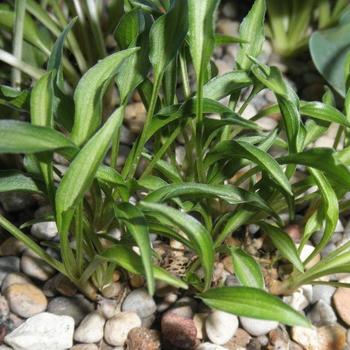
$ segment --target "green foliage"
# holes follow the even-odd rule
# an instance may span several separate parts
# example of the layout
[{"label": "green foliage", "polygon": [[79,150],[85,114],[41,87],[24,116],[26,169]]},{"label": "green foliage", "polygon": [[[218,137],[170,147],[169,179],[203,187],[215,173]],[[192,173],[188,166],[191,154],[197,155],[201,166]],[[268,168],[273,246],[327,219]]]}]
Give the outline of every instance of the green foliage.
[{"label": "green foliage", "polygon": [[[0,86],[0,103],[14,111],[16,116],[30,121],[11,120],[11,116],[3,115],[0,121],[0,153],[17,155],[23,162],[21,168],[0,173],[0,192],[18,191],[36,193],[53,208],[50,216],[56,221],[60,236],[58,258],[52,258],[45,252],[46,242],[38,242],[24,231],[28,224],[19,229],[1,215],[0,225],[34,251],[49,264],[72,280],[81,291],[93,298],[92,288],[101,290],[110,283],[115,269],[145,276],[149,293],[154,293],[157,280],[192,291],[209,306],[244,316],[276,320],[289,325],[309,325],[304,317],[265,290],[265,284],[259,260],[249,254],[242,240],[234,244],[229,238],[249,224],[257,224],[274,247],[268,269],[282,263],[288,265],[290,273],[282,283],[282,292],[288,292],[304,283],[316,283],[320,277],[338,272],[350,272],[349,244],[339,248],[309,270],[305,265],[326,246],[332,235],[340,213],[349,203],[338,203],[350,188],[349,94],[342,112],[335,107],[329,90],[322,102],[302,102],[278,69],[261,64],[258,59],[263,42],[263,27],[266,5],[264,0],[257,0],[241,26],[239,38],[221,38],[214,32],[217,0],[176,0],[159,5],[156,1],[119,1],[114,9],[116,16],[103,23],[94,2],[89,0],[83,7],[80,1],[74,1],[74,6],[62,5],[66,12],[54,1],[49,1],[53,13],[49,15],[33,0],[27,2],[23,38],[42,60],[18,67],[33,78],[33,89],[20,91],[4,86]],[[118,164],[121,128],[127,104],[137,91],[147,112],[144,126],[122,165]],[[233,42],[241,46],[235,65],[231,72],[218,76],[211,58],[215,45]],[[182,273],[176,274],[164,263],[150,234],[154,234],[171,254],[175,240],[190,258]],[[292,219],[299,208],[308,208],[304,235],[300,249],[285,232],[280,215],[289,213]],[[217,287],[213,277],[215,263],[227,255],[232,258],[235,272],[242,287]],[[241,116],[245,109],[262,89],[269,89],[279,102],[248,120]],[[338,148],[312,148],[312,143],[326,132],[331,123],[339,125]],[[305,261],[300,260],[301,247],[322,226],[324,233],[320,243]],[[259,125],[259,119],[276,113],[281,116],[277,128],[267,131]],[[0,8],[8,17],[0,15],[0,25],[9,31],[15,21],[12,7]],[[176,156],[177,140],[184,138],[184,160],[180,162]],[[292,21],[302,31],[309,10],[302,8],[304,17]],[[113,34],[117,44],[113,49],[106,48],[105,36]],[[62,174],[55,153],[64,158],[68,168]],[[301,178],[296,172],[299,166],[308,167]],[[195,82],[188,76],[191,65],[194,69]],[[271,24],[274,8],[268,5]],[[112,235],[115,230],[120,231],[120,239]]]}]

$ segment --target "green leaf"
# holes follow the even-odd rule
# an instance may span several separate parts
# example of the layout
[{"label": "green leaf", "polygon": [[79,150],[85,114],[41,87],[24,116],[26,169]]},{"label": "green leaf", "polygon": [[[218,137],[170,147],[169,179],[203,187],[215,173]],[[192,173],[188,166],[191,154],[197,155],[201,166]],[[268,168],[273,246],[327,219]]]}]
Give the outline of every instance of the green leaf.
[{"label": "green leaf", "polygon": [[121,125],[123,115],[124,111],[124,107],[120,107],[113,113],[104,125],[86,144],[76,156],[65,173],[57,190],[56,197],[56,208],[58,223],[62,225],[62,220],[65,213],[74,208],[77,203],[81,200],[84,194],[94,180],[95,175],[107,152],[111,142],[111,140]]},{"label": "green leaf", "polygon": [[264,289],[264,279],[259,265],[254,258],[249,255],[243,250],[239,248],[235,247],[230,247],[229,249],[231,253],[234,270],[234,272],[242,285],[248,287]]},{"label": "green leaf", "polygon": [[38,187],[31,177],[27,176],[24,174],[16,170],[0,170],[0,193],[15,191],[41,193],[40,189]]},{"label": "green leaf", "polygon": [[[137,254],[130,249],[119,245],[115,245],[102,253],[101,257],[107,260],[115,263],[131,273],[143,275],[144,274],[144,270],[141,259]],[[175,287],[179,288],[188,289],[187,284],[182,281],[169,273],[165,270],[157,266],[153,266],[153,273],[155,278]]]},{"label": "green leaf", "polygon": [[235,71],[226,73],[222,75],[216,77],[208,81],[203,87],[203,97],[208,98],[215,100],[219,100],[227,96],[232,94],[235,90],[240,90],[251,85],[252,81],[248,74],[244,71],[236,70]]},{"label": "green leaf", "polygon": [[223,287],[219,288],[211,289],[200,295],[199,298],[210,307],[241,316],[249,317],[258,319],[273,320],[278,321],[291,326],[296,325],[307,327],[311,326],[310,325],[309,321],[301,314],[288,305],[284,304],[279,298],[271,295],[260,289],[245,287]]},{"label": "green leaf", "polygon": [[329,122],[334,122],[343,126],[350,127],[350,123],[346,119],[345,115],[332,106],[321,102],[316,101],[314,102],[302,102],[301,104],[300,113],[309,117]]},{"label": "green leaf", "polygon": [[231,185],[213,185],[194,183],[182,183],[180,184],[176,184],[166,185],[152,192],[143,199],[146,202],[164,202],[170,199],[183,196],[188,198],[189,200],[193,201],[193,197],[206,198],[217,197],[225,201],[230,204],[248,203],[266,211],[271,213],[271,210],[261,197],[252,192],[249,192]]},{"label": "green leaf", "polygon": [[188,0],[188,7],[189,29],[189,38],[188,36],[190,51],[198,81],[200,76],[201,77],[209,63],[213,51],[215,46],[215,34],[214,27],[215,13],[219,3],[219,0],[203,0],[199,1],[195,0]]},{"label": "green leaf", "polygon": [[348,55],[350,51],[350,38],[349,34],[350,28],[350,23],[346,22],[345,24],[341,24],[333,28],[313,33],[310,39],[309,44],[311,56],[317,69],[330,84],[341,96],[345,97],[346,93],[346,85],[345,66]]},{"label": "green leaf", "polygon": [[292,240],[289,235],[277,227],[266,223],[260,222],[257,224],[261,227],[271,240],[274,245],[279,251],[281,255],[291,262],[299,271],[303,272],[304,268],[299,256],[296,248]]},{"label": "green leaf", "polygon": [[193,243],[196,248],[197,253],[204,271],[205,277],[205,287],[206,289],[210,287],[213,272],[214,260],[214,256],[213,243],[210,234],[202,224],[190,215],[165,205],[141,201],[139,205],[142,210],[149,211],[151,215],[154,214],[156,218],[158,217],[162,217],[170,221],[174,225],[183,231]]},{"label": "green leaf", "polygon": [[264,34],[264,20],[265,16],[266,8],[265,0],[255,0],[254,4],[248,14],[244,19],[240,26],[240,38],[248,43],[240,44],[241,48],[238,54],[236,61],[237,65],[240,69],[247,70],[251,67],[252,63],[248,56],[253,56],[251,57],[257,58],[261,51],[263,43],[265,39]]},{"label": "green leaf", "polygon": [[71,30],[77,19],[78,18],[73,18],[58,37],[52,49],[51,48],[51,52],[47,65],[47,69],[50,70],[54,69],[58,71],[60,70],[62,58],[65,39],[69,32]]},{"label": "green leaf", "polygon": [[258,165],[261,169],[265,171],[273,178],[275,182],[283,188],[287,193],[292,194],[291,187],[287,178],[282,169],[278,164],[268,153],[263,151],[257,147],[250,144],[244,141],[223,141],[216,146],[213,151],[208,154],[205,161],[208,166],[213,163],[223,158],[231,157],[234,158],[244,158],[249,160]]},{"label": "green leaf", "polygon": [[277,159],[279,163],[284,164],[299,164],[314,168],[323,171],[328,178],[333,180],[337,185],[341,186],[345,189],[350,189],[350,173],[344,164],[346,164],[341,157],[342,153],[337,154],[335,151],[329,148],[315,148],[299,153],[290,155]]},{"label": "green leaf", "polygon": [[140,254],[146,277],[148,289],[149,293],[153,296],[155,287],[152,264],[152,258],[151,245],[150,241],[148,228],[147,223],[144,217],[142,212],[137,208],[129,203],[123,203],[114,206],[114,210],[117,218],[122,221],[125,225],[128,232],[132,235],[136,242],[140,250]]},{"label": "green leaf", "polygon": [[327,244],[331,238],[336,228],[339,216],[339,210],[338,199],[333,189],[326,176],[321,172],[317,170],[310,168],[309,171],[310,171],[318,186],[320,193],[322,197],[323,205],[323,211],[322,211],[325,222],[325,228],[321,240],[317,245],[312,253],[307,260],[309,261],[321,251]]},{"label": "green leaf", "polygon": [[116,73],[123,60],[129,57],[137,52],[138,48],[132,48],[130,49],[118,52],[107,57],[100,61],[86,72],[79,82],[74,94],[75,110],[75,120],[71,135],[71,139],[79,146],[86,142],[89,138],[96,130],[100,125],[102,110],[102,100],[103,94],[109,83]]},{"label": "green leaf", "polygon": [[150,32],[150,52],[149,57],[154,69],[154,72],[156,79],[164,72],[168,65],[176,56],[183,42],[188,30],[187,4],[187,0],[175,0],[170,10],[164,15],[159,17],[152,26]]},{"label": "green leaf", "polygon": [[10,120],[0,120],[0,153],[34,153],[48,151],[58,151],[64,149],[71,149],[76,150],[77,148],[71,141],[64,137],[64,135],[50,128],[39,126],[35,126],[25,122]]},{"label": "green leaf", "polygon": [[9,86],[4,85],[0,85],[0,105],[4,104],[5,105],[15,109],[20,109],[27,110],[29,105],[29,101],[30,93],[26,90],[24,90],[20,91],[16,89]]}]

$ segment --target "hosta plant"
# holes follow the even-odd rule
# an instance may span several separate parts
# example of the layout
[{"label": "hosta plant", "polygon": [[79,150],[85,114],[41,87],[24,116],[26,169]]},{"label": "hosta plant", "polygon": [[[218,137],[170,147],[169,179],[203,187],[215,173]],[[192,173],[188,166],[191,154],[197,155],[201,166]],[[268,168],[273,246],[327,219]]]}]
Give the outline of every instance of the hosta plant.
[{"label": "hosta plant", "polygon": [[[11,108],[29,112],[30,121],[8,120],[5,115],[0,122],[0,152],[7,154],[21,154],[24,168],[1,171],[0,192],[23,191],[35,193],[45,198],[53,208],[51,214],[17,227],[1,215],[0,225],[35,252],[45,261],[74,282],[81,291],[92,298],[111,282],[115,269],[145,276],[149,293],[154,294],[157,280],[191,292],[208,306],[236,314],[256,318],[275,320],[291,325],[309,325],[304,317],[271,293],[286,294],[305,283],[333,283],[318,280],[321,276],[349,271],[350,258],[346,244],[309,269],[304,268],[325,246],[332,236],[341,208],[337,202],[350,189],[349,152],[346,142],[339,142],[340,152],[330,148],[313,148],[313,144],[334,122],[344,130],[349,127],[349,118],[333,106],[331,92],[326,92],[323,102],[302,102],[276,67],[269,67],[258,62],[264,37],[265,0],[257,0],[240,27],[240,49],[232,71],[220,76],[211,58],[216,45],[232,42],[232,38],[216,36],[214,28],[218,0],[177,0],[168,5],[164,14],[149,12],[132,1],[126,2],[131,6],[117,25],[116,37],[121,50],[104,58],[86,72],[75,87],[73,101],[67,98],[62,52],[71,23],[58,38],[49,57],[46,71],[35,83],[31,91],[19,91],[3,88],[2,97]],[[137,90],[147,111],[143,128],[121,169],[116,166],[119,152],[121,127],[127,104]],[[37,241],[25,233],[25,228],[37,221],[56,220],[60,242]],[[249,254],[249,235],[245,229],[247,224],[255,224],[274,248],[267,257]],[[305,232],[298,248],[283,228],[282,214],[288,214],[292,220],[298,211],[305,213]],[[261,111],[249,120],[242,117],[246,107],[265,88],[276,95],[277,104]],[[228,255],[241,286],[225,287],[214,276],[215,265]],[[103,103],[107,89],[115,84],[119,93],[119,105],[106,117]],[[299,256],[310,236],[323,227],[322,240],[304,262]],[[265,278],[275,266],[284,266],[286,273],[275,287]],[[279,125],[267,131],[259,119],[274,115]],[[176,145],[180,138],[184,144],[183,160],[176,157]],[[58,154],[68,164],[65,172],[57,162]],[[58,251],[59,258],[47,254],[47,246]],[[157,241],[151,241],[151,234],[157,234]],[[122,234],[116,237],[113,233],[117,230]]]}]

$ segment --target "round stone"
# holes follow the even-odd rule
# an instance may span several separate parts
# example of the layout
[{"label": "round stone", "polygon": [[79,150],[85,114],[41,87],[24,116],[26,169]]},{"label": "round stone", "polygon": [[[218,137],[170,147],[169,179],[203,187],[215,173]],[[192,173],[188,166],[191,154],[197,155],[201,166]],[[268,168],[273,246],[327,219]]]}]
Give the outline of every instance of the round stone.
[{"label": "round stone", "polygon": [[161,350],[160,336],[159,332],[155,330],[150,330],[146,328],[142,327],[133,328],[128,334],[127,341],[127,350]]},{"label": "round stone", "polygon": [[278,327],[278,322],[274,321],[266,320],[255,319],[246,317],[240,317],[240,321],[242,326],[250,335],[257,336],[265,335],[274,329]]},{"label": "round stone", "polygon": [[4,293],[8,287],[14,284],[26,284],[31,283],[31,282],[27,276],[21,273],[17,272],[13,273],[11,273],[6,276],[1,286],[1,292]]},{"label": "round stone", "polygon": [[336,292],[334,293],[333,298],[334,304],[337,312],[341,319],[348,325],[350,325],[350,289],[346,288],[338,288]]},{"label": "round stone", "polygon": [[192,319],[182,317],[170,311],[163,315],[161,322],[161,330],[162,336],[167,342],[176,347],[183,349],[190,349],[194,347],[196,343],[197,331],[196,327]]},{"label": "round stone", "polygon": [[92,343],[99,342],[103,338],[104,330],[105,318],[98,312],[92,312],[83,319],[78,327],[75,332],[74,336],[74,340],[78,342],[85,343]]},{"label": "round stone", "polygon": [[134,312],[120,312],[112,318],[107,321],[105,326],[105,330],[104,337],[106,342],[111,345],[116,346],[124,346],[127,339],[128,333],[134,328],[141,326],[141,320],[139,316]]},{"label": "round stone", "polygon": [[28,318],[42,312],[46,310],[47,306],[47,300],[45,296],[41,290],[31,284],[13,284],[6,289],[5,295],[8,301],[11,311],[15,313],[21,317]]},{"label": "round stone", "polygon": [[155,302],[151,295],[150,296],[144,288],[140,288],[132,291],[125,299],[122,305],[122,311],[136,312],[140,318],[146,318],[155,313],[157,307]]},{"label": "round stone", "polygon": [[208,317],[205,324],[206,333],[210,341],[218,345],[222,345],[229,341],[234,335],[238,328],[238,320],[237,316],[218,310],[214,310]]}]

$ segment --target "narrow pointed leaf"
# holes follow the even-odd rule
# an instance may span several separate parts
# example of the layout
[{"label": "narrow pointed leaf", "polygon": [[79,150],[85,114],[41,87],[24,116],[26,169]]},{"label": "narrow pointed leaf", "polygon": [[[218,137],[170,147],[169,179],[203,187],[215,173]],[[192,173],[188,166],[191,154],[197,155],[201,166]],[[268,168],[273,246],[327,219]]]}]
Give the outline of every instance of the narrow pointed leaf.
[{"label": "narrow pointed leaf", "polygon": [[79,82],[74,94],[75,110],[75,119],[72,131],[71,138],[78,146],[82,145],[96,130],[100,124],[102,115],[102,99],[104,90],[107,88],[107,84],[114,76],[123,60],[136,53],[139,48],[134,48],[122,51],[121,51],[111,55],[100,61],[86,72]]},{"label": "narrow pointed leaf", "polygon": [[0,120],[0,153],[34,153],[48,151],[52,151],[64,149],[71,149],[76,150],[77,148],[71,141],[64,137],[64,135],[50,128],[39,126],[35,126],[25,122],[10,120]]},{"label": "narrow pointed leaf", "polygon": [[265,0],[255,0],[254,4],[248,14],[244,19],[240,27],[240,39],[244,40],[246,43],[240,44],[241,48],[236,59],[237,65],[240,69],[247,70],[251,67],[252,63],[248,56],[253,56],[251,57],[257,58],[261,51],[264,40],[264,20],[265,16],[266,8]]},{"label": "narrow pointed leaf", "polygon": [[271,240],[274,245],[279,251],[281,255],[291,262],[299,271],[303,272],[304,268],[299,256],[296,248],[292,240],[289,235],[277,227],[267,224],[268,223],[258,222],[259,226],[261,227]]},{"label": "narrow pointed leaf", "polygon": [[211,282],[213,270],[214,258],[213,244],[212,239],[209,233],[201,223],[191,216],[185,213],[165,205],[147,202],[140,202],[140,208],[145,211],[149,211],[157,217],[163,217],[168,220],[174,225],[183,231],[193,243],[196,248],[197,253],[204,271],[205,277],[205,284],[206,288],[209,288]]},{"label": "narrow pointed leaf", "polygon": [[148,290],[151,295],[153,295],[155,287],[152,264],[152,259],[151,246],[148,228],[147,223],[144,217],[142,212],[137,208],[129,203],[122,203],[119,205],[115,205],[114,210],[117,218],[125,224],[128,231],[133,237],[137,244],[140,250],[140,254],[146,277]]},{"label": "narrow pointed leaf", "polygon": [[230,250],[233,264],[234,272],[237,277],[242,285],[248,287],[258,288],[263,289],[264,287],[264,279],[260,267],[253,257],[249,255],[243,250],[233,246]]},{"label": "narrow pointed leaf", "polygon": [[[102,253],[101,257],[107,260],[115,263],[131,273],[143,275],[144,271],[141,259],[137,254],[130,249],[122,246],[113,246]],[[178,288],[188,289],[188,287],[185,283],[171,274],[165,270],[157,266],[153,266],[153,273],[155,278]]]},{"label": "narrow pointed leaf", "polygon": [[165,14],[157,19],[152,26],[150,32],[150,60],[153,66],[155,76],[158,77],[164,72],[168,65],[174,58],[177,54],[183,42],[188,30],[187,4],[187,0],[175,0],[170,10]]},{"label": "narrow pointed leaf", "polygon": [[278,321],[291,326],[296,325],[307,327],[311,326],[310,325],[309,321],[300,313],[296,311],[290,306],[283,303],[280,298],[271,295],[260,289],[245,287],[223,287],[221,288],[211,289],[200,295],[199,298],[210,307],[214,308],[237,315],[259,319],[272,320]]},{"label": "narrow pointed leaf", "polygon": [[27,176],[24,174],[16,170],[2,170],[0,173],[0,193],[6,192],[17,191],[25,192],[42,193],[38,187],[31,177]]}]

